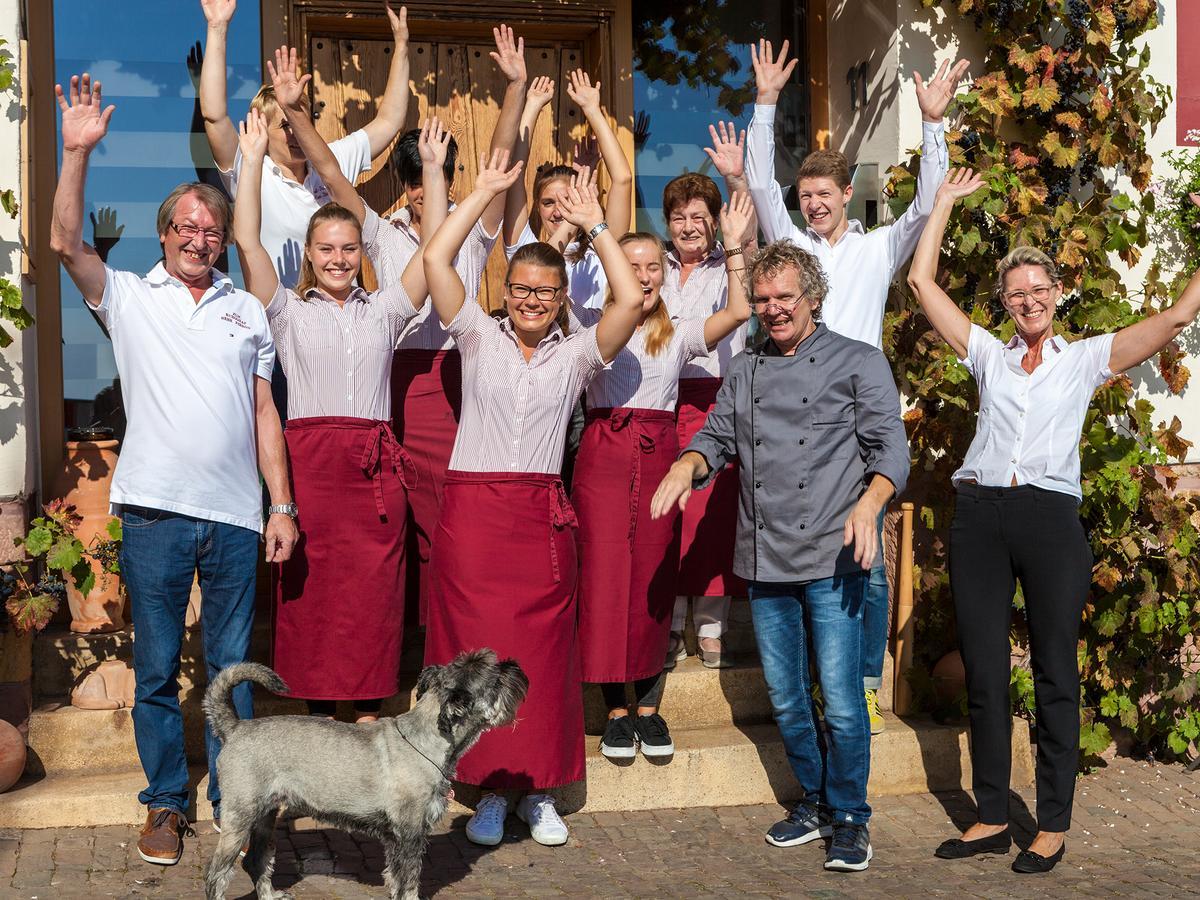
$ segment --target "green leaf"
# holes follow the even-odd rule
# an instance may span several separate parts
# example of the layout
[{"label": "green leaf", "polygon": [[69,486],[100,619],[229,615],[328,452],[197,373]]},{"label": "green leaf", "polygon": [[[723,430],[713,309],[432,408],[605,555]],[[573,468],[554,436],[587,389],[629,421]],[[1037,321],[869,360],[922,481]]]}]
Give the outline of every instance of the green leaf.
[{"label": "green leaf", "polygon": [[106,530],[110,538],[115,541],[121,541],[123,536],[121,519],[117,518],[112,518],[106,526]]},{"label": "green leaf", "polygon": [[51,568],[65,573],[72,570],[75,565],[82,559],[84,551],[82,543],[72,536],[68,535],[59,539],[47,553],[46,558],[46,564]]},{"label": "green leaf", "polygon": [[87,597],[95,585],[96,581],[95,573],[87,559],[82,559],[73,566],[70,573],[73,583],[82,596]]},{"label": "green leaf", "polygon": [[1081,725],[1080,734],[1080,751],[1087,755],[1097,756],[1104,752],[1111,743],[1111,733],[1106,723],[1089,723]]},{"label": "green leaf", "polygon": [[53,543],[53,536],[50,530],[43,526],[36,526],[25,536],[24,543],[26,550],[31,556],[39,556],[46,553]]}]

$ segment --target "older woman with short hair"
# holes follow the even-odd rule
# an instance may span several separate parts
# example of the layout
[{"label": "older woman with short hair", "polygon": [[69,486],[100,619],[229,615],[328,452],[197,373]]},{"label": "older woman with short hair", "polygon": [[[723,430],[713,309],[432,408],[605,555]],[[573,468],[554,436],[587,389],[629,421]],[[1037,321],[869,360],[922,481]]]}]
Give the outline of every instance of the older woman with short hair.
[{"label": "older woman with short hair", "polygon": [[1049,872],[1062,857],[1070,821],[1078,754],[1080,697],[1077,648],[1081,618],[1090,587],[1093,560],[1089,540],[1077,513],[1081,499],[1079,442],[1087,409],[1098,386],[1156,354],[1194,320],[1200,307],[1200,273],[1193,277],[1174,306],[1118,331],[1068,342],[1055,331],[1054,312],[1064,288],[1052,259],[1033,247],[1015,247],[999,264],[996,292],[1017,329],[1006,343],[970,320],[935,281],[939,249],[954,202],[975,192],[985,182],[969,170],[954,170],[943,184],[907,279],[927,318],[977,380],[980,406],[977,430],[962,466],[951,476],[958,494],[950,536],[950,578],[967,681],[974,786],[979,818],[960,838],[945,841],[936,852],[940,858],[963,858],[982,853],[1007,853],[1011,845],[1008,823],[1011,713],[1009,702],[1011,607],[1017,580],[1022,586],[1031,645],[1037,721],[1037,836],[1015,859],[1012,870],[1023,873]]}]

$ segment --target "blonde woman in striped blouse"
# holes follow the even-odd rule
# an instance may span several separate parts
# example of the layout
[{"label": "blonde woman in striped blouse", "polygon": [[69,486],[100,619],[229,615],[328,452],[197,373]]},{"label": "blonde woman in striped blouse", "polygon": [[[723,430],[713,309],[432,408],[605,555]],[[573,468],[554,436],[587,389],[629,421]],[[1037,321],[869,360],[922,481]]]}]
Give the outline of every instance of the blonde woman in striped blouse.
[{"label": "blonde woman in striped blouse", "polygon": [[[587,388],[588,413],[573,480],[573,499],[580,522],[579,625],[583,681],[600,683],[609,713],[600,751],[610,759],[629,759],[640,749],[648,757],[668,757],[675,751],[667,724],[658,713],[675,596],[680,547],[679,515],[651,520],[649,498],[679,454],[676,421],[680,374],[687,362],[706,355],[750,318],[750,309],[741,277],[745,265],[739,248],[724,257],[729,287],[728,304],[704,318],[672,318],[661,295],[666,264],[663,244],[652,234],[634,232],[619,241],[641,284],[643,300],[638,330],[630,342]],[[720,224],[728,245],[737,248],[754,239],[753,207],[748,194],[735,194],[720,211]],[[582,309],[576,313],[582,325],[599,319],[600,310]],[[627,683],[633,683],[637,716],[631,716],[625,697]]]},{"label": "blonde woman in striped blouse", "polygon": [[[287,440],[301,539],[293,558],[276,572],[272,663],[295,696],[308,700],[311,714],[333,716],[336,700],[353,700],[358,722],[375,723],[383,699],[397,692],[403,628],[404,556],[408,493],[416,478],[412,463],[392,432],[390,378],[393,349],[404,326],[415,317],[427,291],[419,252],[399,283],[370,294],[355,284],[362,258],[362,229],[354,213],[333,202],[320,207],[308,224],[299,283],[294,291],[282,285],[260,237],[260,179],[246,176],[239,191],[233,232],[243,261],[246,288],[264,304],[283,369],[289,380]],[[259,173],[267,142],[267,120],[253,109],[239,131],[246,173]],[[352,572],[353,590],[345,581]]]}]

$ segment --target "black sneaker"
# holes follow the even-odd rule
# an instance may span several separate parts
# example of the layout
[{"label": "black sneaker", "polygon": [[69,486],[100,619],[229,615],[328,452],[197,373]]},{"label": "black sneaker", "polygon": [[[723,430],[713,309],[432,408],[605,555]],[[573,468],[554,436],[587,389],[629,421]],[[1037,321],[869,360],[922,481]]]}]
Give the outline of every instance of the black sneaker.
[{"label": "black sneaker", "polygon": [[833,825],[833,839],[824,865],[825,869],[835,871],[861,871],[867,869],[873,855],[867,826],[840,822]]},{"label": "black sneaker", "polygon": [[649,757],[666,757],[674,754],[674,745],[667,724],[660,714],[655,713],[648,716],[638,715],[635,724],[635,728],[643,755]]},{"label": "black sneaker", "polygon": [[630,715],[609,718],[603,735],[600,748],[603,755],[611,759],[632,759],[636,754],[636,738],[634,724]]},{"label": "black sneaker", "polygon": [[788,847],[800,845],[822,838],[829,837],[833,832],[829,813],[803,801],[799,801],[784,820],[776,823],[770,828],[765,837],[767,842],[778,847]]}]

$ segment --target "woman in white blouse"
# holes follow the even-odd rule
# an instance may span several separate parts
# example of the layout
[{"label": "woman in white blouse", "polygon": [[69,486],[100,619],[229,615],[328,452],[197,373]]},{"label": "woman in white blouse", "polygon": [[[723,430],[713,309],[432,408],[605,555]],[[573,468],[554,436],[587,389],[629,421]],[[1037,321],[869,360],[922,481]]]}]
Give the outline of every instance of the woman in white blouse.
[{"label": "woman in white blouse", "polygon": [[[641,284],[643,297],[639,327],[633,339],[587,388],[587,421],[577,459],[572,494],[580,522],[579,626],[583,681],[600,684],[609,714],[600,751],[611,759],[629,759],[640,749],[647,757],[668,757],[675,751],[668,726],[658,712],[664,681],[664,663],[675,601],[680,542],[679,515],[651,520],[649,497],[679,455],[676,420],[680,372],[689,361],[705,356],[750,318],[750,310],[741,276],[745,266],[741,256],[726,257],[730,303],[704,317],[671,317],[661,293],[666,265],[663,243],[650,233],[632,233],[619,241]],[[735,194],[719,214],[724,235],[736,245],[752,237],[753,208],[747,194]],[[584,308],[573,313],[584,326],[596,323],[602,311]],[[627,683],[633,685],[636,715],[631,715],[625,695]]]},{"label": "woman in white blouse", "polygon": [[356,284],[362,260],[362,229],[355,214],[333,202],[320,207],[308,223],[298,284],[294,290],[282,284],[261,238],[260,166],[267,147],[267,119],[253,108],[240,129],[241,155],[247,167],[239,190],[234,228],[247,290],[264,304],[277,351],[289,383],[286,440],[301,537],[295,553],[274,578],[273,664],[294,696],[308,700],[310,715],[333,716],[337,700],[354,700],[357,721],[366,724],[377,720],[383,699],[397,692],[403,629],[403,597],[408,491],[416,480],[414,466],[392,432],[390,376],[393,348],[402,330],[418,313],[405,288],[423,305],[426,292],[419,252],[405,271],[401,282],[369,294]]},{"label": "woman in white blouse", "polygon": [[1032,247],[1016,247],[999,264],[996,291],[1017,330],[1006,344],[972,322],[936,282],[939,247],[954,203],[985,183],[969,170],[955,170],[944,181],[910,269],[909,283],[930,322],[978,382],[980,408],[976,433],[961,468],[951,477],[958,495],[950,537],[950,573],[960,647],[966,668],[973,772],[979,820],[959,838],[946,841],[936,851],[940,858],[957,858],[1009,851],[1008,810],[1011,714],[1009,706],[1010,650],[1008,637],[1015,582],[1021,581],[1031,645],[1037,713],[1037,836],[1014,860],[1014,872],[1049,872],[1063,855],[1071,816],[1079,737],[1079,677],[1076,654],[1081,616],[1090,588],[1093,555],[1077,510],[1081,499],[1079,442],[1086,412],[1096,389],[1108,379],[1150,358],[1190,325],[1200,309],[1200,273],[1194,275],[1175,305],[1116,332],[1068,342],[1054,331],[1054,311],[1064,291],[1052,259]]},{"label": "woman in white blouse", "polygon": [[[426,663],[445,664],[463,650],[487,647],[517,660],[529,678],[529,689],[515,726],[487,733],[458,763],[456,779],[489,790],[527,791],[516,810],[537,842],[556,846],[567,841],[567,829],[546,790],[584,779],[582,694],[576,637],[577,523],[560,478],[567,422],[585,386],[629,343],[640,317],[643,291],[606,222],[593,188],[573,183],[561,200],[566,219],[588,235],[604,266],[614,299],[595,326],[567,331],[566,269],[561,252],[541,242],[518,249],[505,277],[505,317],[490,317],[466,291],[452,261],[487,204],[520,176],[521,163],[507,169],[508,152],[499,151],[482,163],[472,193],[456,208],[430,240],[423,260],[434,310],[463,355],[462,409],[432,545],[432,590],[427,618]],[[499,793],[484,793],[467,828],[468,839],[492,846],[501,842],[509,800]]]}]

